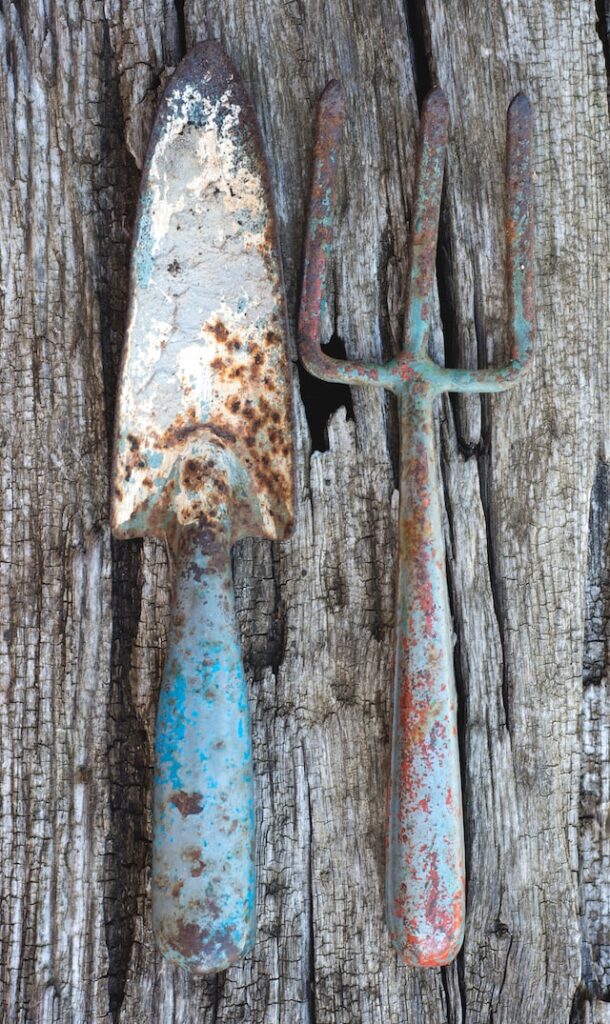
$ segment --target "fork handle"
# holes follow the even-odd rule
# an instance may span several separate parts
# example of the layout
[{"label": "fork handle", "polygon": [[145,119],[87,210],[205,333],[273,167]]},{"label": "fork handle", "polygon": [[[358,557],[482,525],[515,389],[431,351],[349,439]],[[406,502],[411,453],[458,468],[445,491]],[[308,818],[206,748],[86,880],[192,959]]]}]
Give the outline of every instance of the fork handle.
[{"label": "fork handle", "polygon": [[226,969],[252,947],[255,933],[254,794],[248,698],[235,615],[228,526],[225,532],[218,527],[214,536],[197,526],[184,527],[178,540],[172,623],[157,715],[155,772],[153,802],[153,851],[152,884],[153,926],[158,945],[165,957],[195,973],[205,974]]},{"label": "fork handle", "polygon": [[438,470],[435,448],[432,393],[428,391],[400,399],[401,437],[401,478],[399,528],[398,617],[397,626],[386,876],[386,913],[393,943],[407,964],[431,967],[451,962],[463,940],[464,898],[464,852],[452,637],[441,525]]}]

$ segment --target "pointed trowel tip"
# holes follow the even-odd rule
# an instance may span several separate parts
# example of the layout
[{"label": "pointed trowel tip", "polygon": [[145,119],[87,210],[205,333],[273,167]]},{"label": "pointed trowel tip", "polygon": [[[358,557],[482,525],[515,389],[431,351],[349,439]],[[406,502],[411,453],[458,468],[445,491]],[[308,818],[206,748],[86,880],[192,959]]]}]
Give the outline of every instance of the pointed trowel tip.
[{"label": "pointed trowel tip", "polygon": [[206,84],[206,91],[214,92],[225,87],[230,82],[234,80],[239,81],[239,76],[235,66],[218,41],[214,40],[207,40],[195,44],[178,65],[168,84],[170,88],[174,89],[188,83],[199,85]]}]

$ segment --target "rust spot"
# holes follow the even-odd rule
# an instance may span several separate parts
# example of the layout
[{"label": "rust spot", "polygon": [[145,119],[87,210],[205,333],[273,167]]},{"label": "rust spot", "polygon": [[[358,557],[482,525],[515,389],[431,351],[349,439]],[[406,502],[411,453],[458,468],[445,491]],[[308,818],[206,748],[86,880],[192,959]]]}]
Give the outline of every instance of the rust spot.
[{"label": "rust spot", "polygon": [[205,482],[206,476],[206,470],[205,465],[200,459],[190,458],[185,461],[182,470],[182,483],[185,488],[189,490],[198,490],[202,488]]},{"label": "rust spot", "polygon": [[184,885],[183,880],[179,880],[172,886],[171,893],[174,898],[178,898]]},{"label": "rust spot", "polygon": [[165,449],[173,447],[194,434],[202,430],[202,425],[198,417],[196,407],[191,407],[182,415],[178,415],[171,426],[160,436],[156,442],[156,447],[160,447]]},{"label": "rust spot", "polygon": [[201,813],[203,797],[201,793],[188,793],[180,791],[172,797],[170,802],[177,808],[183,818]]},{"label": "rust spot", "polygon": [[215,900],[209,897],[207,897],[203,902],[203,909],[213,917],[216,918],[221,916],[221,909]]},{"label": "rust spot", "polygon": [[204,943],[208,933],[198,927],[195,923],[186,922],[181,917],[176,924],[176,928],[170,940],[170,945],[181,953],[186,958],[193,957],[197,957],[201,954]]},{"label": "rust spot", "polygon": [[192,877],[200,877],[206,867],[206,862],[201,859],[201,850],[196,847],[189,847],[184,850],[183,854],[183,858],[191,863],[190,873]]},{"label": "rust spot", "polygon": [[219,493],[224,495],[228,493],[228,487],[226,482],[222,477],[215,476],[213,479],[214,486]]},{"label": "rust spot", "polygon": [[232,962],[240,956],[240,950],[228,937],[224,929],[218,929],[211,934],[209,929],[200,927],[192,922],[187,922],[183,918],[179,918],[173,931],[165,934],[164,939],[170,948],[175,949],[187,959],[195,958],[202,959],[209,957],[216,962],[220,954],[226,960]]},{"label": "rust spot", "polygon": [[148,476],[144,478],[142,482],[144,486],[151,488],[153,487],[153,482],[152,477]]},{"label": "rust spot", "polygon": [[226,343],[229,337],[229,333],[225,325],[221,320],[216,320],[215,322],[204,324],[204,331],[213,334],[217,341],[222,344]]},{"label": "rust spot", "polygon": [[209,431],[217,437],[230,443],[235,445],[236,437],[235,433],[219,425],[207,424],[206,426]]}]

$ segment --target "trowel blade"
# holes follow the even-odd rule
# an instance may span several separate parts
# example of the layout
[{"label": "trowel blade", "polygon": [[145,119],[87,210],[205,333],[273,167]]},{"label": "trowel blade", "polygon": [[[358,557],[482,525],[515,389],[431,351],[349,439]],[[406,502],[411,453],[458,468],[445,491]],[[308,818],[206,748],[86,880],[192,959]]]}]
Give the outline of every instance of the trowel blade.
[{"label": "trowel blade", "polygon": [[217,522],[230,520],[232,540],[248,535],[282,538],[288,533],[293,517],[293,442],[285,308],[276,229],[264,157],[250,102],[236,70],[217,43],[206,42],[193,48],[168,85],[157,114],[144,167],[132,258],[130,303],[118,402],[112,523],[116,536],[171,535],[178,527],[197,522],[214,530]]}]

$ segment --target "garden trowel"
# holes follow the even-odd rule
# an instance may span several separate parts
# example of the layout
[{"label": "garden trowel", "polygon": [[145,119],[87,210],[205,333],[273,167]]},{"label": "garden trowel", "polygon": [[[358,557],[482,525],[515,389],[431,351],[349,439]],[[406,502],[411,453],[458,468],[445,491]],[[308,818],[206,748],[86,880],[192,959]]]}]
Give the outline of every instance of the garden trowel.
[{"label": "garden trowel", "polygon": [[119,539],[150,535],[166,539],[174,559],[175,581],[169,642],[157,717],[153,812],[152,921],[158,946],[167,958],[199,974],[225,969],[251,947],[255,932],[254,803],[251,738],[246,685],[235,618],[230,547],[245,536],[285,539],[293,521],[292,420],[284,302],[276,229],[263,153],[250,102],[238,74],[216,42],[197,45],[180,64],[165,90],[154,124],[143,173],[131,264],[130,303],[116,424],[112,528]]}]

